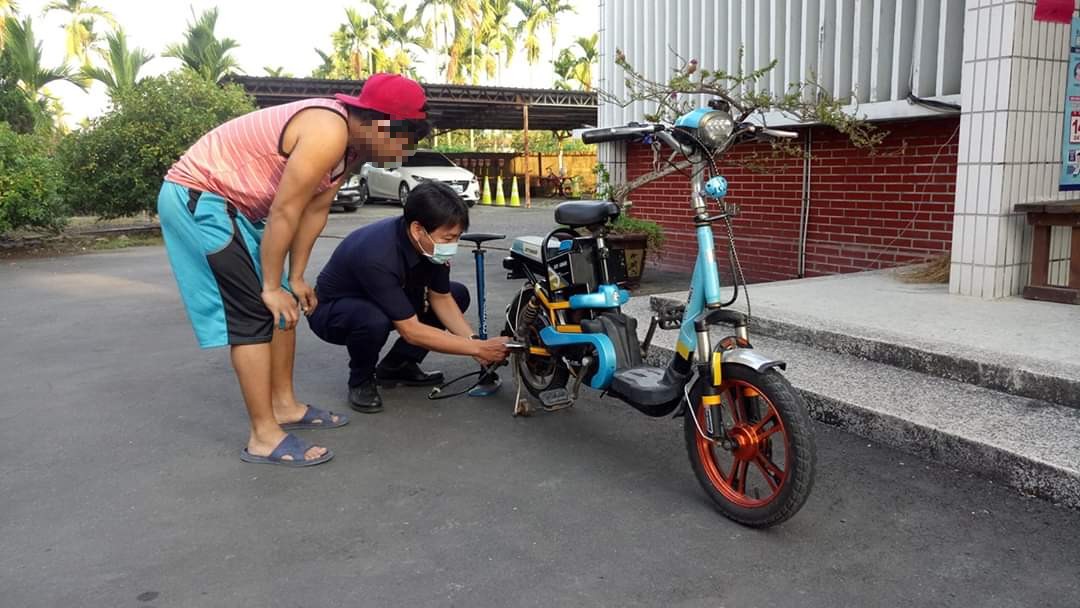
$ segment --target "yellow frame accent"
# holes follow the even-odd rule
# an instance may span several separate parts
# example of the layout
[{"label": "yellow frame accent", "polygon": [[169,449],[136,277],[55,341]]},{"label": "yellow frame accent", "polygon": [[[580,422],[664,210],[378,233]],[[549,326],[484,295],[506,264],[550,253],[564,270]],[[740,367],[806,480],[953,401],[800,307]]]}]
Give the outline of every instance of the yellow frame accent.
[{"label": "yellow frame accent", "polygon": [[705,405],[721,405],[721,395],[707,395],[702,397],[702,403]]}]

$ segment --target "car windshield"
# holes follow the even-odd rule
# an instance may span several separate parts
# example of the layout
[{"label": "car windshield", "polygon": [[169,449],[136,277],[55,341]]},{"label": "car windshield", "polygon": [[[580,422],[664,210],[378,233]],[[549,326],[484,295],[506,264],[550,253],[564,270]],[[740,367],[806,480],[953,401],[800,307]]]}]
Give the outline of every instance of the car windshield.
[{"label": "car windshield", "polygon": [[449,159],[441,154],[433,152],[417,152],[405,160],[404,166],[411,167],[451,167],[455,166]]}]

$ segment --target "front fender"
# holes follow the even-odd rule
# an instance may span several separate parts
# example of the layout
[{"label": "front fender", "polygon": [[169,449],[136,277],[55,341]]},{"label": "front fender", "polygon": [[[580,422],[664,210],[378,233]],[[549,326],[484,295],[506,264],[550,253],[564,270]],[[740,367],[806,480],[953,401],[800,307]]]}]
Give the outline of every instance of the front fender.
[{"label": "front fender", "polygon": [[760,373],[772,368],[777,367],[782,370],[786,370],[786,362],[779,360],[770,358],[751,348],[737,348],[719,352],[722,363],[729,363],[741,365],[748,367]]},{"label": "front fender", "polygon": [[744,366],[757,372],[762,373],[773,368],[786,369],[786,362],[770,358],[750,348],[736,348],[728,350],[715,350],[711,362],[711,369],[713,385],[717,386],[721,384],[723,379],[722,364],[731,364]]}]

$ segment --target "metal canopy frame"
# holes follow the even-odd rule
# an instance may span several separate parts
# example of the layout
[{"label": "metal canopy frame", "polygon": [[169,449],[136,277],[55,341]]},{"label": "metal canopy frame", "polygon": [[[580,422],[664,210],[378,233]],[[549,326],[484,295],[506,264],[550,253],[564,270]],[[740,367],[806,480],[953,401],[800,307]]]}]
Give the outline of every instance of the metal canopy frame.
[{"label": "metal canopy frame", "polygon": [[[564,131],[597,126],[597,94],[593,92],[424,83],[429,109],[436,128],[441,132],[461,129],[554,130]],[[314,97],[332,97],[335,92],[355,93],[362,85],[364,81],[235,76],[228,80],[242,86],[255,100],[257,107],[267,107]],[[526,126],[523,109],[528,105],[528,123]]]}]

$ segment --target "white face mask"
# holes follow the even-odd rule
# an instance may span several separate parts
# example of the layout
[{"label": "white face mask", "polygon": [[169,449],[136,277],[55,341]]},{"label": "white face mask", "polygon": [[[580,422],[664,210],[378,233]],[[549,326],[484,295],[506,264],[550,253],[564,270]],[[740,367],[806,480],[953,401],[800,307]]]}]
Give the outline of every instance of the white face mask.
[{"label": "white face mask", "polygon": [[436,243],[429,233],[425,229],[425,233],[432,242],[433,246],[433,253],[422,252],[432,263],[446,265],[453,258],[457,251],[459,243],[456,241],[452,243]]}]

